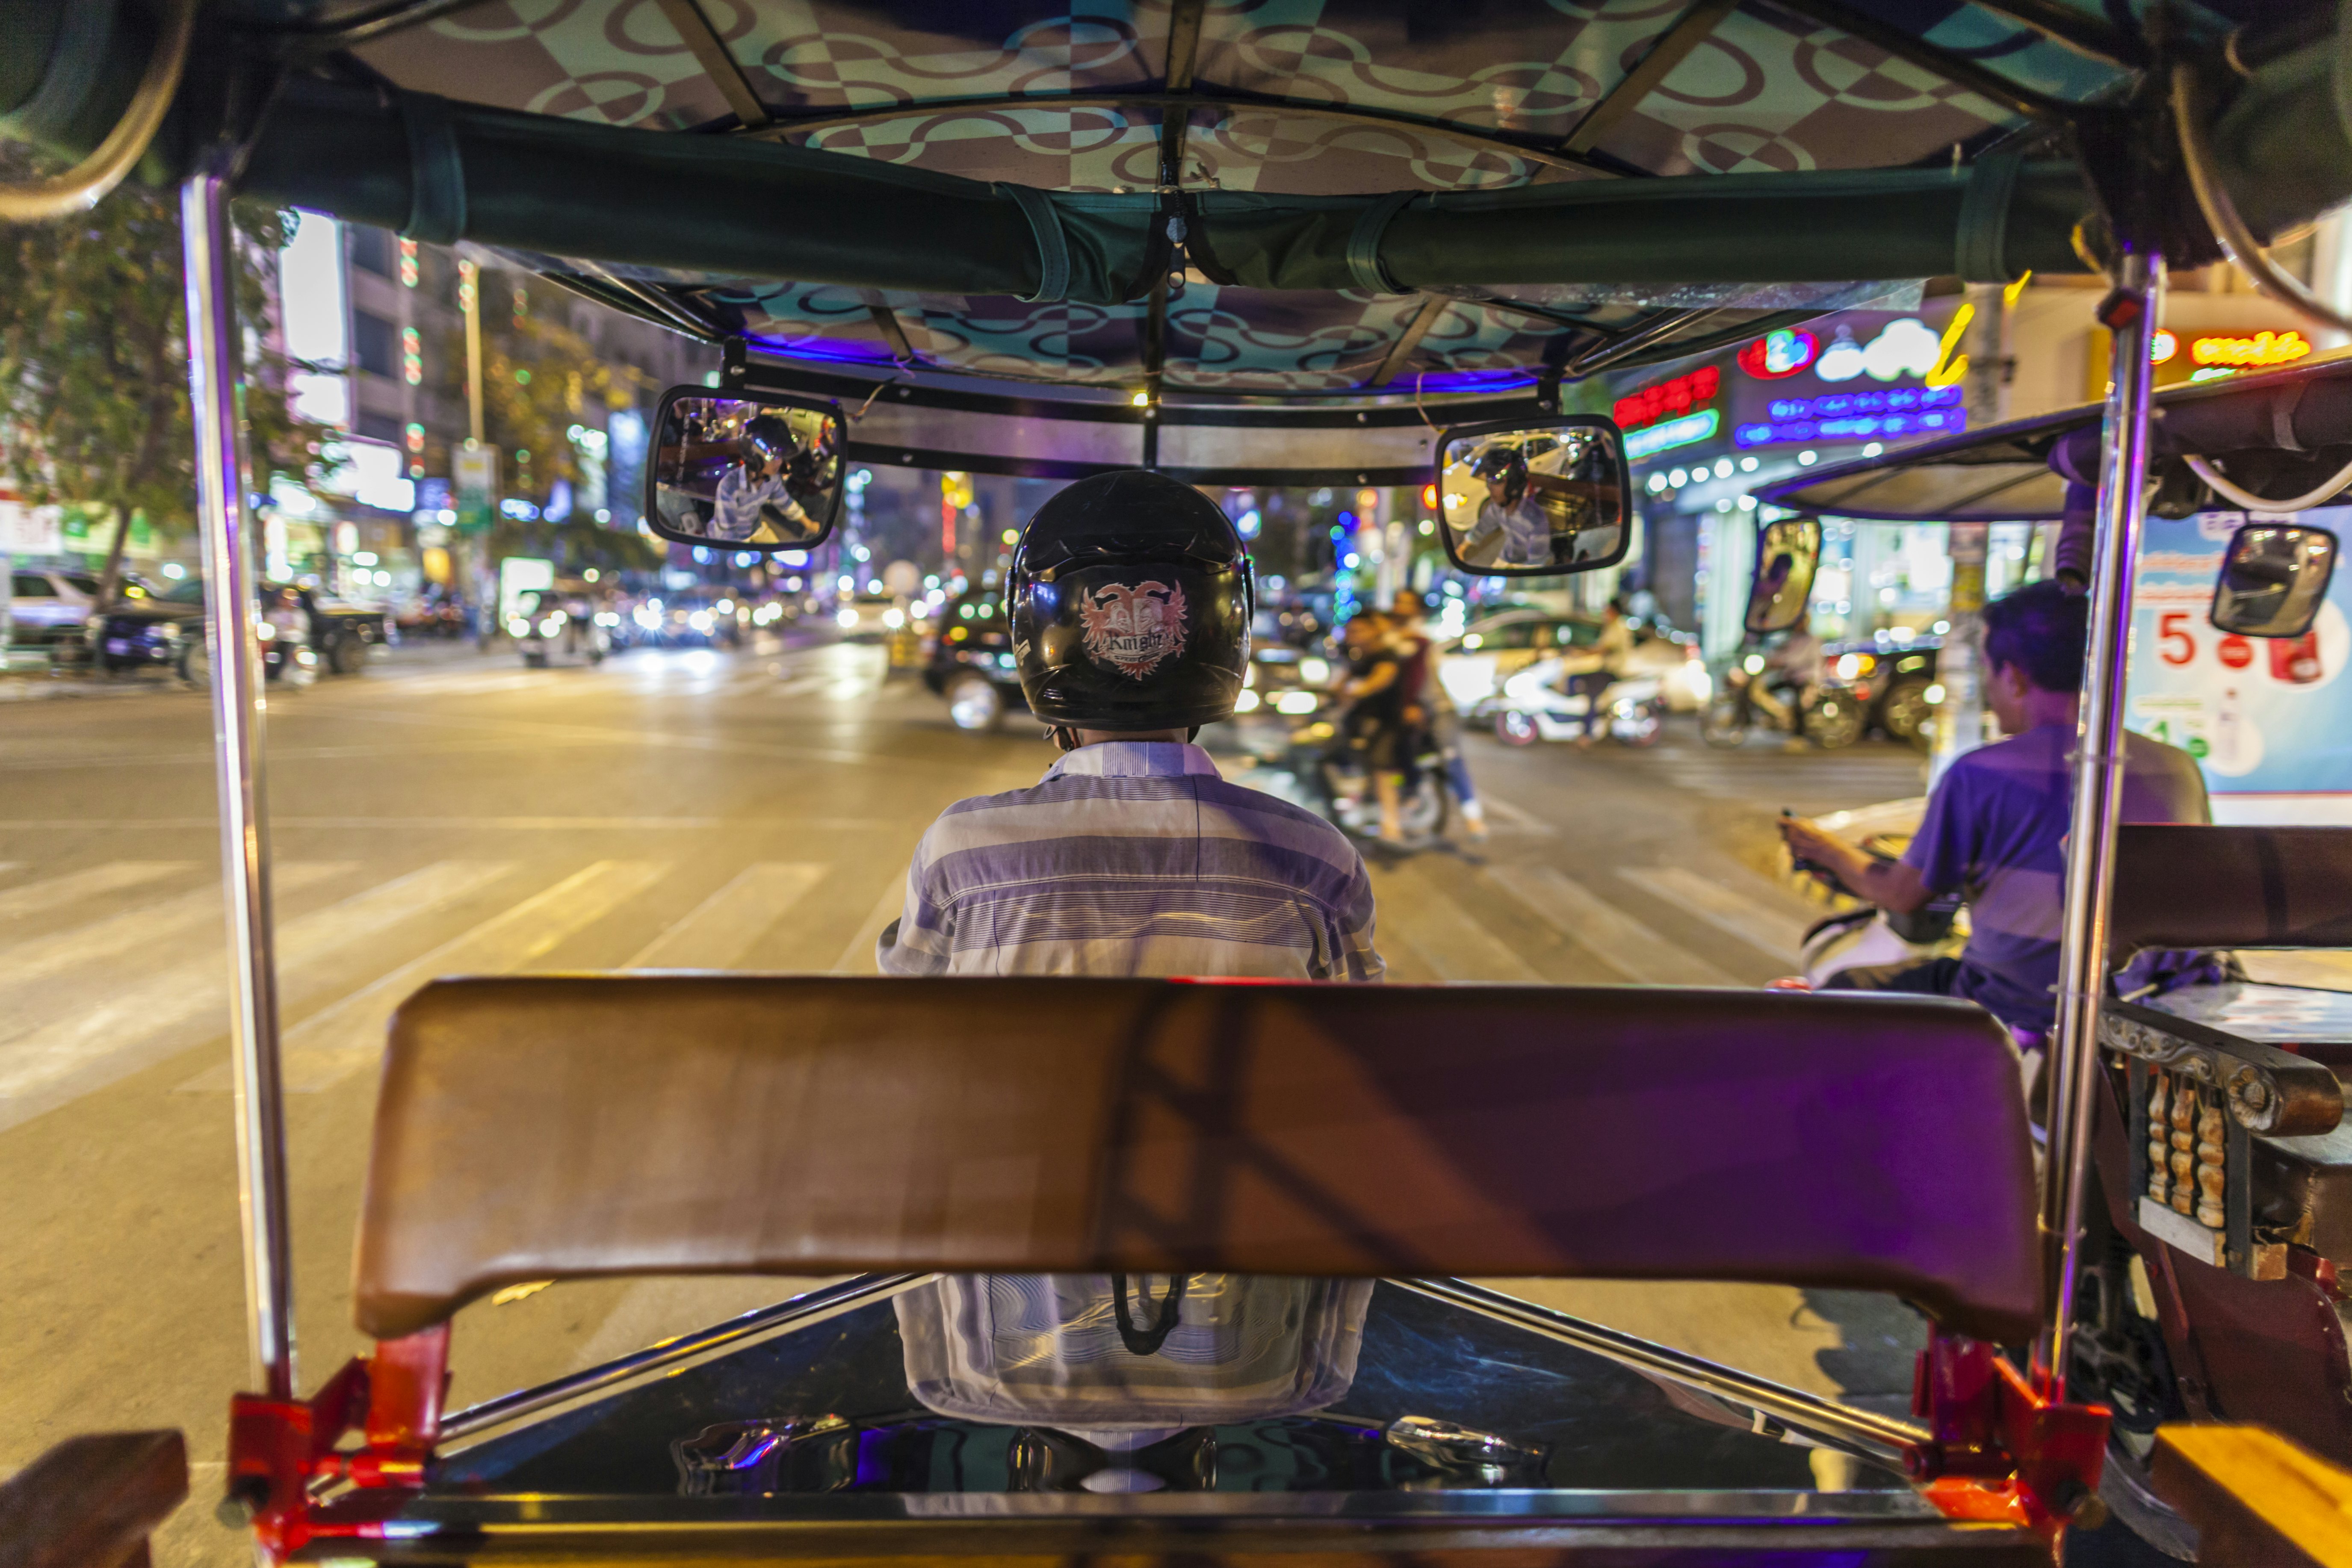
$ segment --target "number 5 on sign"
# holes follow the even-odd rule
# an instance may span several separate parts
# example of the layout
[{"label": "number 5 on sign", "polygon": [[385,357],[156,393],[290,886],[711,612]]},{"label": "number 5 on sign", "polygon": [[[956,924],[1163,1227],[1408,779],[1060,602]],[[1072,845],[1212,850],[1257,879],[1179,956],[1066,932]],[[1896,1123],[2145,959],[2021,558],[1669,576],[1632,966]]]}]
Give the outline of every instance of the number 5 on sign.
[{"label": "number 5 on sign", "polygon": [[2167,612],[2160,616],[2158,621],[2159,640],[2162,645],[2161,658],[2166,664],[2177,667],[2188,665],[2195,657],[2199,647],[2188,628],[2190,619],[2189,612]]}]

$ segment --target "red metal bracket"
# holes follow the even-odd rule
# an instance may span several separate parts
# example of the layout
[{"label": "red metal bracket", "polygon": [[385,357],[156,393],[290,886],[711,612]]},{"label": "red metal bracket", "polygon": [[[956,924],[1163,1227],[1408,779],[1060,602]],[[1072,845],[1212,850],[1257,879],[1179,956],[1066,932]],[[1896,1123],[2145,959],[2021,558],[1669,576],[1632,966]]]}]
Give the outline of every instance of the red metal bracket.
[{"label": "red metal bracket", "polygon": [[[371,1358],[348,1362],[309,1402],[273,1400],[247,1394],[232,1396],[227,1458],[227,1494],[220,1511],[229,1523],[250,1526],[266,1557],[274,1563],[319,1536],[370,1534],[369,1525],[321,1526],[310,1517],[313,1483],[341,1480],[360,1489],[419,1488],[424,1481],[446,1388],[447,1325],[444,1324],[406,1338],[381,1342]],[[339,1444],[354,1430],[362,1434],[362,1446],[346,1450]]]},{"label": "red metal bracket", "polygon": [[2105,1406],[2056,1404],[2036,1393],[2014,1366],[1987,1343],[1937,1331],[1917,1359],[1913,1414],[1928,1424],[1934,1437],[1906,1455],[1911,1475],[1939,1510],[1952,1519],[2010,1522],[2053,1536],[2095,1502],[2111,1418]]}]

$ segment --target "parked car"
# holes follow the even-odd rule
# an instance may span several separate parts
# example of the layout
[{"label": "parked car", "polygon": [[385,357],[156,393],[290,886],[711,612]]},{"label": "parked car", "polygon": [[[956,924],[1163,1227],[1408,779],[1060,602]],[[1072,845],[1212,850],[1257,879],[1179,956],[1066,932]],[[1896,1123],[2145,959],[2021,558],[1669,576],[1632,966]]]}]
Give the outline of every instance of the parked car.
[{"label": "parked car", "polygon": [[982,590],[943,603],[937,619],[938,630],[922,677],[926,688],[948,700],[950,720],[958,729],[978,731],[996,729],[1007,712],[1026,708],[1019,682],[1009,626],[1000,597],[992,590]]},{"label": "parked car", "polygon": [[[1467,625],[1460,637],[1440,647],[1437,676],[1458,710],[1467,718],[1486,719],[1502,704],[1504,685],[1509,679],[1540,660],[1559,658],[1575,666],[1577,650],[1588,649],[1598,641],[1602,623],[1599,616],[1519,609],[1500,611]],[[1669,711],[1696,711],[1712,693],[1712,681],[1701,658],[1696,640],[1678,632],[1643,625],[1634,630],[1634,650],[1624,674],[1657,679],[1661,700]]]},{"label": "parked car", "polygon": [[102,616],[94,654],[100,671],[136,670],[151,667],[177,671],[189,647],[203,645],[205,619],[205,593],[202,581],[190,577],[160,593],[120,602]]},{"label": "parked car", "polygon": [[19,566],[12,574],[12,641],[22,646],[47,645],[81,636],[100,585],[96,574],[47,568]]},{"label": "parked car", "polygon": [[[105,672],[135,672],[151,668],[172,671],[192,685],[208,685],[211,678],[204,584],[192,577],[160,592],[142,591],[138,598],[122,600],[103,615],[96,654],[97,668]],[[266,584],[261,593],[258,626],[265,678],[275,680],[292,676],[294,685],[314,680],[321,662],[310,641],[311,615],[301,597],[302,590],[285,584]]]},{"label": "parked car", "polygon": [[[272,678],[299,669],[352,674],[363,668],[371,648],[385,645],[392,636],[384,611],[327,597],[304,585],[270,583],[261,587],[266,623],[273,628],[263,650]],[[105,615],[96,658],[101,671],[170,668],[195,685],[209,682],[205,644],[206,615],[205,585],[200,579],[187,578],[158,593],[140,584]]]}]

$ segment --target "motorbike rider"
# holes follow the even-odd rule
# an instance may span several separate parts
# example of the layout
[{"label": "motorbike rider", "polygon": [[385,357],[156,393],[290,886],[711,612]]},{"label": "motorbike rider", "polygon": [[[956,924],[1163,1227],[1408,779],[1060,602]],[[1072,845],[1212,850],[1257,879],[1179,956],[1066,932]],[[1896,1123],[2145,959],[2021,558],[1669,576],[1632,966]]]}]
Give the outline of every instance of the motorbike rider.
[{"label": "motorbike rider", "polygon": [[[2053,1027],[2078,696],[2086,654],[2088,601],[2045,579],[1994,601],[1982,611],[1986,701],[2008,738],[1955,761],[1931,794],[1921,826],[1899,861],[1881,861],[1807,822],[1784,818],[1781,830],[1791,855],[1822,867],[1866,901],[1900,912],[1916,910],[1938,895],[1960,889],[1970,906],[1971,933],[1962,955],[1841,971],[1822,988],[1947,994],[1977,1001],[2013,1027],[2041,1034]],[[2210,814],[2203,778],[2189,752],[2127,731],[2120,821],[2135,823],[2203,823]]]},{"label": "motorbike rider", "polygon": [[1535,489],[1528,455],[1520,446],[1498,444],[1477,458],[1472,471],[1486,487],[1475,523],[1459,546],[1465,561],[1482,560],[1502,564],[1533,565],[1551,563],[1553,524]]},{"label": "motorbike rider", "polygon": [[1789,629],[1779,645],[1766,655],[1765,680],[1760,691],[1769,698],[1775,696],[1787,705],[1786,722],[1794,750],[1804,734],[1804,716],[1809,703],[1816,693],[1824,672],[1823,647],[1811,627],[1808,611]]},{"label": "motorbike rider", "polygon": [[1379,979],[1370,882],[1353,844],[1317,815],[1223,779],[1207,752],[1192,742],[1201,726],[1228,718],[1246,674],[1253,592],[1246,552],[1221,509],[1187,485],[1146,470],[1125,470],[1073,483],[1033,516],[1017,546],[1005,593],[1023,691],[1066,754],[1032,788],[957,803],[927,831],[913,858],[903,915],[882,933],[877,957],[886,973],[1212,974],[1358,980]]},{"label": "motorbike rider", "polygon": [[[1378,981],[1384,966],[1373,945],[1374,901],[1364,863],[1346,836],[1314,814],[1223,779],[1194,736],[1231,713],[1246,675],[1253,595],[1248,556],[1223,511],[1196,490],[1157,473],[1129,469],[1076,482],[1031,518],[1015,551],[1005,595],[1024,693],[1064,753],[1034,786],[951,805],[922,837],[909,868],[904,912],[879,937],[877,961],[887,974],[1191,975]],[[909,1389],[930,1410],[968,1419],[1059,1428],[1115,1455],[1133,1454],[1184,1428],[1319,1408],[1347,1393],[1370,1298],[1370,1283],[1195,1273],[1130,1281],[1123,1275],[951,1275],[896,1299]]]},{"label": "motorbike rider", "polygon": [[1586,698],[1583,729],[1577,744],[1590,747],[1604,725],[1603,694],[1623,677],[1633,652],[1633,632],[1622,598],[1612,597],[1604,609],[1602,628],[1591,650],[1594,665],[1564,676],[1561,689],[1571,697],[1581,694]]}]

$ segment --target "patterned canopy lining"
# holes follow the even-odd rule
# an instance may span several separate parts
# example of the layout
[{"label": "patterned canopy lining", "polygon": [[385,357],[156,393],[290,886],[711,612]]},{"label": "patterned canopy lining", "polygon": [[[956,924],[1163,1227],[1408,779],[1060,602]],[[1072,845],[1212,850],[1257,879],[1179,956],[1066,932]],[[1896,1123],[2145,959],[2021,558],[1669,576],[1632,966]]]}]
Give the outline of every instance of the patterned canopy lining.
[{"label": "patterned canopy lining", "polygon": [[[885,119],[792,134],[810,146],[956,174],[1069,190],[1108,190],[1157,180],[1158,111],[1112,106],[923,108],[942,100],[1157,92],[1166,86],[1168,0],[1097,0],[1046,15],[1013,0],[705,0],[704,7],[747,79],[778,119],[904,108]],[[1687,8],[1685,0],[1556,0],[1549,5],[1364,0],[1213,0],[1204,10],[1193,91],[1387,113],[1555,144],[1567,137]],[[2004,110],[1924,68],[1762,0],[1748,0],[1601,140],[1597,152],[1631,168],[1664,175],[1901,166],[1977,143],[2020,122]],[[360,57],[400,85],[488,104],[620,125],[672,130],[723,119],[729,107],[655,0],[485,0],[453,16],[363,45]],[[1182,182],[1284,195],[1504,186],[1587,176],[1438,129],[1357,124],[1252,106],[1192,110]],[[1890,23],[2049,97],[2079,101],[2115,80],[2113,69],[1974,5],[1951,0],[1859,0]]]},{"label": "patterned canopy lining", "polygon": [[[1685,13],[1688,0],[1211,0],[1202,13],[1192,92],[1255,101],[1188,110],[1183,184],[1296,195],[1490,188],[1606,176],[1442,128],[1558,145]],[[762,102],[779,121],[899,109],[875,120],[779,133],[814,148],[979,179],[1083,192],[1148,186],[1158,180],[1159,109],[1043,102],[1056,98],[1163,92],[1167,84],[1170,0],[1088,0],[1052,12],[1018,0],[701,0],[701,7]],[[1966,153],[2022,123],[1998,105],[1885,51],[1762,0],[1747,0],[1597,142],[1603,162],[1662,175],[1894,167]],[[362,47],[361,58],[401,86],[502,107],[618,125],[673,130],[728,120],[730,107],[655,0],[487,0]],[[669,274],[650,279],[774,353],[879,364],[894,354],[870,308],[887,304],[919,361],[943,368],[1084,384],[1134,384],[1140,375],[1143,309],[895,295]],[[1195,280],[1170,305],[1165,374],[1169,390],[1321,394],[1363,388],[1423,301],[1417,296],[1273,293]],[[1466,298],[1447,300],[1391,386],[1455,392],[1509,384],[1591,340],[1576,327],[1626,328],[1654,310],[1733,302],[1637,289],[1519,289],[1510,292],[1550,319]],[[2078,101],[2113,84],[2115,70],[1962,0],[1848,0],[1892,24],[2051,98]],[[1882,302],[1889,284],[1740,300],[1752,312]],[[1433,124],[1369,124],[1299,111],[1302,106],[1398,115]],[[1040,99],[1041,102],[954,108],[951,100]],[[2095,16],[2117,0],[2068,0]]]},{"label": "patterned canopy lining", "polygon": [[[1133,387],[1143,374],[1144,307],[1034,304],[1009,298],[951,298],[814,286],[703,290],[700,300],[771,353],[880,366],[891,363],[894,351],[873,319],[873,304],[891,310],[920,364],[963,373],[1040,377],[1077,384]],[[1170,302],[1163,384],[1168,391],[1256,395],[1362,392],[1423,301],[1420,296],[1265,291],[1195,281]],[[1481,300],[1441,300],[1429,306],[1439,312],[1386,389],[1441,393],[1487,390],[1519,383],[1572,332],[1566,325]],[[1706,304],[1725,310],[1696,329],[1712,334],[1790,309],[1915,308],[1920,294],[1914,282],[1709,291],[1673,308]],[[1586,299],[1575,304],[1579,319],[1599,329],[1622,329],[1656,309],[1649,300]]]}]

